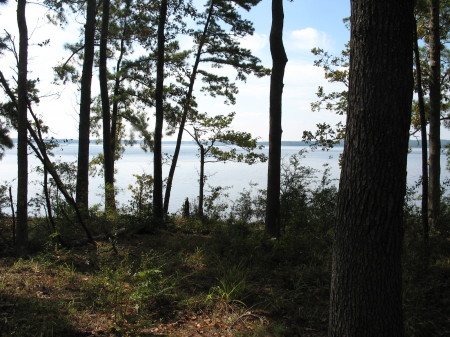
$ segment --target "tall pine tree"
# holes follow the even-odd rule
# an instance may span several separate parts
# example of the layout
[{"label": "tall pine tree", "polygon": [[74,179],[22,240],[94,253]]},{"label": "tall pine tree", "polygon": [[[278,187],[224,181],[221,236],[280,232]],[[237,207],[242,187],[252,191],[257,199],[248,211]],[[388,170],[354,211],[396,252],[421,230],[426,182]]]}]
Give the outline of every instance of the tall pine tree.
[{"label": "tall pine tree", "polygon": [[351,42],[347,126],[335,224],[335,233],[333,255],[329,331],[330,337],[404,336],[403,326],[401,282],[402,219],[404,199],[406,188],[406,169],[413,84],[412,67],[413,45],[413,0],[351,0]]}]

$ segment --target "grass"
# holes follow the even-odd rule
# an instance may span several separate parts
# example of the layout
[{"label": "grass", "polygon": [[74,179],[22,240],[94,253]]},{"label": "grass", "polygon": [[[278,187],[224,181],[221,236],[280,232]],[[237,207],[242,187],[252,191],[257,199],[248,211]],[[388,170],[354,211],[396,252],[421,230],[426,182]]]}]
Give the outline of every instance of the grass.
[{"label": "grass", "polygon": [[[264,242],[260,230],[242,225],[221,224],[207,234],[177,229],[162,231],[155,234],[130,234],[111,242],[98,242],[94,245],[66,250],[49,249],[18,260],[6,257],[0,259],[0,306],[1,310],[0,330],[3,336],[93,336],[97,335],[118,336],[186,336],[197,330],[208,336],[293,336],[288,325],[293,313],[288,311],[298,306],[299,295],[291,296],[294,292],[303,289],[295,285],[291,264],[277,262],[288,249],[280,243],[278,249],[268,249],[270,242]],[[325,324],[314,328],[315,336],[325,335]],[[324,305],[319,311],[325,316],[328,308]],[[301,324],[306,328],[314,322],[305,322]],[[300,265],[293,270],[300,270]]]},{"label": "grass", "polygon": [[[208,228],[175,220],[170,228],[151,234],[128,234],[116,239],[67,250],[49,245],[23,259],[10,258],[5,249],[0,260],[0,336],[171,336],[175,337],[200,336],[260,337],[327,336],[329,286],[331,263],[331,244],[332,232],[322,226],[288,227],[282,239],[276,241],[265,238],[262,228],[237,221],[210,223]],[[421,272],[418,254],[419,240],[407,232],[417,232],[417,228],[407,227],[404,263],[404,299],[406,336],[447,336],[450,332],[450,319],[448,313],[450,290],[448,280],[450,276],[449,244],[445,236],[433,236],[432,263],[427,274]]]}]

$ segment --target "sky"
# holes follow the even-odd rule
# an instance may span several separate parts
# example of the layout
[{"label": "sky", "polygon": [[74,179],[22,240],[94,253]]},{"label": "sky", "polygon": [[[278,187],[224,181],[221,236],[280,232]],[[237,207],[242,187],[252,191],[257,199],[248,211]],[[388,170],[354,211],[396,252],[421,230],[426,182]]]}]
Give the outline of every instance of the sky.
[{"label": "sky", "polygon": [[[314,131],[316,123],[326,122],[333,125],[344,118],[326,110],[312,113],[310,104],[317,100],[316,94],[318,86],[323,86],[326,91],[342,90],[342,86],[328,83],[324,78],[323,70],[312,65],[316,57],[310,52],[312,48],[319,47],[335,55],[339,54],[349,39],[349,32],[342,20],[350,15],[350,1],[324,0],[296,0],[292,2],[284,1],[285,16],[284,31],[284,43],[288,59],[285,74],[283,100],[283,141],[300,141],[304,130]],[[78,138],[78,92],[75,86],[52,85],[54,78],[52,67],[68,55],[63,47],[64,43],[77,41],[79,37],[79,27],[73,26],[67,29],[48,25],[42,15],[46,12],[38,5],[30,3],[27,7],[27,16],[30,38],[29,67],[31,79],[39,77],[41,94],[44,96],[36,110],[41,113],[50,130],[50,137],[74,139]],[[268,140],[269,116],[269,77],[259,78],[249,77],[245,83],[238,83],[239,92],[235,106],[226,105],[219,99],[210,99],[197,91],[196,95],[199,102],[199,111],[211,114],[227,114],[233,111],[237,113],[232,127],[239,131],[246,131],[263,141]],[[243,16],[254,23],[255,31],[254,35],[245,39],[242,44],[253,51],[254,55],[260,58],[264,66],[271,68],[269,41],[271,21],[271,0],[262,0],[261,3]],[[9,5],[0,7],[0,21],[2,26],[18,39],[16,19],[16,1],[10,1]],[[2,72],[11,74],[13,70],[8,67],[8,56],[1,56]],[[50,45],[41,48],[36,44],[40,42],[50,37]],[[94,91],[98,92],[98,84],[95,72],[93,85]],[[450,139],[450,131],[445,131],[441,137]],[[85,19],[80,16],[77,20],[82,23]],[[163,139],[174,140],[174,136]],[[188,141],[188,135],[183,138]]]}]

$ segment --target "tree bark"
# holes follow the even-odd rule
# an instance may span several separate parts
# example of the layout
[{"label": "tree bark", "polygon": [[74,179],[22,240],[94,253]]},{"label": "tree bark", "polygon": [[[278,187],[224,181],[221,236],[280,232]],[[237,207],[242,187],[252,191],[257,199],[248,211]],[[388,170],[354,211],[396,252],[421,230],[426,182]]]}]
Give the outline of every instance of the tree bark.
[{"label": "tree bark", "polygon": [[416,70],[418,100],[421,128],[422,164],[422,191],[421,210],[422,224],[423,238],[425,245],[428,241],[429,235],[428,201],[428,190],[429,186],[428,179],[428,159],[427,124],[426,118],[422,78],[422,71],[420,61],[420,57],[417,33],[417,21],[414,19],[414,50]]},{"label": "tree bark", "polygon": [[104,167],[105,199],[105,211],[116,211],[115,199],[114,178],[114,160],[113,147],[111,133],[111,113],[109,96],[108,83],[107,56],[107,50],[109,31],[109,24],[110,0],[103,0],[103,7],[102,22],[100,46],[99,71],[99,78],[101,95],[102,107],[103,137]]},{"label": "tree bark", "polygon": [[167,0],[162,0],[160,6],[158,29],[157,67],[157,72],[155,93],[156,117],[154,137],[154,175],[153,204],[153,213],[154,225],[160,225],[163,219],[163,190],[162,167],[162,150],[161,146],[164,115],[164,110],[163,106],[164,100],[164,94],[163,90],[164,80],[165,50],[165,25],[167,17],[167,8],[168,4]]},{"label": "tree bark", "polygon": [[428,213],[429,219],[429,223],[431,227],[435,226],[439,216],[440,210],[440,152],[441,148],[440,139],[440,106],[441,102],[440,67],[440,29],[439,24],[440,0],[431,0],[430,17],[430,36],[429,40],[430,60],[430,101],[429,132],[429,184],[428,205],[429,209]]},{"label": "tree bark", "polygon": [[186,95],[185,100],[183,107],[183,112],[182,117],[179,128],[176,145],[174,152],[168,177],[165,191],[164,202],[164,213],[167,214],[168,212],[172,185],[176,167],[181,147],[183,133],[189,111],[191,104],[192,95],[202,51],[206,38],[207,34],[213,11],[214,0],[212,0],[210,4],[208,15],[201,38],[200,38],[195,61],[190,78],[189,86],[188,91]]},{"label": "tree bark", "polygon": [[401,265],[403,206],[406,187],[406,169],[413,86],[412,66],[413,58],[413,0],[396,1],[384,0],[351,0],[351,43],[347,127],[336,214],[330,305],[329,337],[356,337],[375,336],[391,337],[404,335],[403,327],[401,285]]},{"label": "tree bark", "polygon": [[90,131],[90,117],[91,95],[92,72],[94,57],[96,2],[95,0],[87,0],[85,32],[85,41],[83,67],[81,81],[80,107],[79,132],[78,161],[76,189],[76,203],[87,219],[88,214],[89,200],[88,196],[89,188],[89,153]]},{"label": "tree bark", "polygon": [[17,203],[16,242],[16,246],[18,254],[23,255],[26,251],[28,243],[28,167],[27,140],[27,109],[28,103],[27,80],[28,44],[28,35],[26,19],[26,0],[19,0],[17,6],[17,20],[19,32],[19,50],[18,73],[18,100],[17,104],[18,118],[18,139],[17,152],[18,174]]},{"label": "tree bark", "polygon": [[265,223],[266,231],[269,236],[278,238],[280,235],[280,183],[281,158],[282,120],[282,100],[284,72],[287,60],[282,38],[283,34],[284,15],[283,8],[283,0],[272,0],[272,24],[270,36],[270,46],[273,64],[270,85],[270,109],[269,144],[268,175],[267,192],[266,219]]}]

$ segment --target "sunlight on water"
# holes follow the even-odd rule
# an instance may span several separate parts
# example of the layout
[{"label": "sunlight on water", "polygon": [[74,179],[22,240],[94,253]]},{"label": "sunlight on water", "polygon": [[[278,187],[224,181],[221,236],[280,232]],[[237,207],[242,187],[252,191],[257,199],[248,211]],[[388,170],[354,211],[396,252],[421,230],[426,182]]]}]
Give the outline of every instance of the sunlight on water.
[{"label": "sunlight on water", "polygon": [[[257,190],[266,188],[267,163],[260,163],[250,166],[245,163],[206,163],[207,186],[226,186],[229,200],[235,200],[244,189],[249,189],[249,183],[257,183]],[[184,143],[179,158],[171,195],[170,212],[179,211],[186,196],[193,202],[198,194],[198,178],[199,162],[196,145],[192,143]],[[116,185],[119,190],[117,199],[120,204],[127,204],[131,196],[128,186],[136,181],[132,174],[153,173],[152,162],[154,154],[142,150],[138,145],[127,148],[122,158],[116,164]],[[287,162],[290,156],[295,154],[302,150],[308,150],[301,164],[323,171],[323,165],[327,163],[331,166],[331,177],[336,183],[340,172],[338,161],[343,148],[337,147],[327,152],[319,150],[313,152],[304,146],[282,146],[282,157]],[[13,195],[15,195],[17,168],[16,150],[7,150],[2,161],[0,161],[1,183],[7,182],[13,187]],[[419,178],[421,174],[421,148],[413,148],[408,157],[408,185],[414,184]],[[36,166],[41,164],[34,155],[29,155],[30,176],[29,194],[30,198],[42,188],[38,179],[42,179],[35,171]],[[90,205],[103,204],[102,177],[90,177]],[[55,159],[67,162],[75,162],[77,158],[77,143],[62,144],[61,150],[55,151]],[[103,145],[91,144],[91,157],[101,153]],[[450,172],[445,170],[446,158],[442,154],[442,179],[450,178]],[[163,143],[163,151],[169,154],[173,153],[174,144]],[[163,166],[163,174],[167,176],[169,169],[169,163]],[[321,177],[320,171],[317,178]],[[263,151],[268,152],[267,148]]]}]

